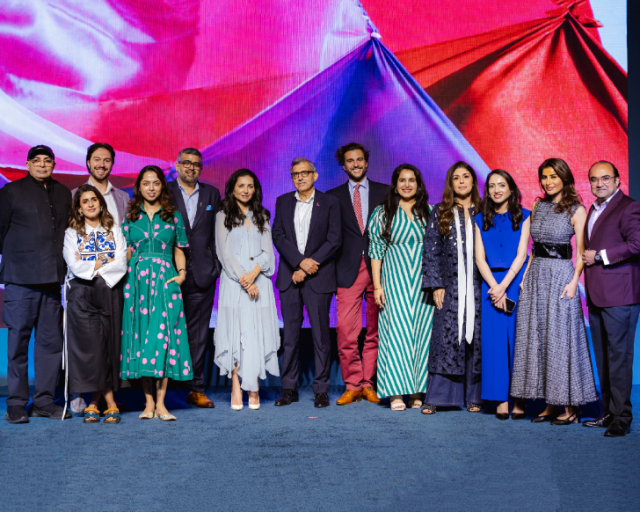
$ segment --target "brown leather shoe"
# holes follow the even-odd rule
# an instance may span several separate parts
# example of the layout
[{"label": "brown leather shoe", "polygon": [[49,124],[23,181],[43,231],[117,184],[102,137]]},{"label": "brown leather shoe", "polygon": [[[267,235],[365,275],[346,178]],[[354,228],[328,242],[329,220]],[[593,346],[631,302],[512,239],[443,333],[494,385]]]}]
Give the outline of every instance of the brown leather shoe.
[{"label": "brown leather shoe", "polygon": [[188,393],[186,403],[197,407],[204,408],[215,408],[214,402],[209,399],[204,393],[194,392],[193,391]]},{"label": "brown leather shoe", "polygon": [[362,391],[362,397],[368,402],[377,404],[381,403],[381,399],[379,398],[378,397],[376,392],[370,387],[365,387]]},{"label": "brown leather shoe", "polygon": [[346,390],[345,392],[336,402],[337,405],[345,405],[361,401],[362,399],[362,394],[360,390]]}]

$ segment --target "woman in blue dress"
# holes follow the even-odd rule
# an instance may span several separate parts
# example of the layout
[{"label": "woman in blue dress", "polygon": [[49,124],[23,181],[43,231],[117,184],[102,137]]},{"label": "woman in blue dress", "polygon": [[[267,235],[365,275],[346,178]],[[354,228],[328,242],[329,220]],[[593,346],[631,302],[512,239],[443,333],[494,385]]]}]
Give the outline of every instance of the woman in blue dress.
[{"label": "woman in blue dress", "polygon": [[259,392],[259,379],[267,379],[267,373],[279,376],[277,353],[280,346],[280,332],[273,286],[270,278],[275,270],[275,258],[269,221],[270,213],[262,205],[262,190],[256,175],[248,169],[240,169],[232,174],[225,184],[225,196],[216,218],[216,250],[223,269],[220,278],[217,325],[214,336],[215,348],[215,362],[221,373],[232,378],[231,409],[239,410],[243,409],[242,390],[249,393],[249,408],[255,410],[260,409]]},{"label": "woman in blue dress", "polygon": [[[521,207],[521,193],[510,174],[503,170],[495,170],[488,175],[485,185],[483,211],[476,215],[476,264],[483,278],[482,289],[482,330],[481,334],[482,356],[482,399],[499,402],[496,413],[497,419],[506,420],[509,416],[509,390],[514,354],[516,310],[507,313],[506,298],[513,300],[517,305],[522,279],[525,272],[530,231],[530,211]],[[512,419],[524,419],[524,405],[520,399],[514,403]]]}]

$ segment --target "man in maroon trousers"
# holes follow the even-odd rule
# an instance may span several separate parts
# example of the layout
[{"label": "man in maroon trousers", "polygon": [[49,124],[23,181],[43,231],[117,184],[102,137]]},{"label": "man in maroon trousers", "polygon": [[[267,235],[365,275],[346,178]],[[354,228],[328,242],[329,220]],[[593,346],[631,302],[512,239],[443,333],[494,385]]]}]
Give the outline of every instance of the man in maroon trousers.
[{"label": "man in maroon trousers", "polygon": [[[336,257],[337,291],[337,337],[342,375],[346,385],[346,392],[336,401],[337,405],[345,405],[364,399],[373,403],[381,402],[371,384],[377,368],[378,344],[378,309],[373,297],[373,284],[371,274],[371,263],[368,254],[369,243],[368,222],[373,211],[384,199],[388,186],[371,180],[367,178],[369,152],[360,144],[350,143],[336,150],[336,158],[350,179],[344,184],[327,192],[340,200],[342,224],[342,245]],[[366,302],[366,334],[361,358],[358,347],[358,338],[362,328],[362,306],[363,296]]]},{"label": "man in maroon trousers", "polygon": [[632,416],[631,393],[634,340],[640,308],[640,204],[623,193],[619,188],[620,180],[618,171],[611,162],[601,161],[594,164],[589,171],[591,191],[597,199],[590,208],[584,235],[586,249],[583,255],[590,326],[600,383],[604,414],[597,419],[584,421],[583,426],[606,428],[605,437],[620,437],[629,433]]}]

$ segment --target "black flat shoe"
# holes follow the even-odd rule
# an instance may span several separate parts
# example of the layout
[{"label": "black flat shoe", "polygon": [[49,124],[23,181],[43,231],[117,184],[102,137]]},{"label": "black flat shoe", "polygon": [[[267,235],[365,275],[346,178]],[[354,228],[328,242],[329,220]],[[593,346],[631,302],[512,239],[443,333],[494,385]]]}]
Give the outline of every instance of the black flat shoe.
[{"label": "black flat shoe", "polygon": [[540,423],[548,421],[552,421],[555,417],[556,416],[552,414],[550,415],[540,415],[535,417],[531,419],[531,423]]},{"label": "black flat shoe", "polygon": [[513,420],[522,420],[526,418],[526,414],[524,413],[512,413],[511,418]]},{"label": "black flat shoe", "polygon": [[504,421],[509,419],[509,414],[507,413],[496,413],[495,416],[498,420]]},{"label": "black flat shoe", "polygon": [[605,437],[624,437],[625,435],[630,433],[630,429],[629,425],[624,425],[620,420],[614,420],[607,429],[604,434]]},{"label": "black flat shoe", "polygon": [[613,415],[609,413],[606,413],[595,419],[591,420],[585,420],[582,424],[583,426],[593,428],[608,428],[612,423],[614,419]]},{"label": "black flat shoe", "polygon": [[281,396],[275,401],[275,406],[287,406],[295,402],[299,402],[298,390],[284,389]]},{"label": "black flat shoe", "polygon": [[329,407],[330,405],[330,401],[327,393],[315,393],[314,396],[315,400],[314,401],[314,407],[317,408],[322,408]]},{"label": "black flat shoe", "polygon": [[580,417],[578,413],[574,413],[564,419],[560,419],[556,418],[555,420],[551,422],[551,425],[560,426],[565,426],[570,425],[576,423],[580,423]]}]

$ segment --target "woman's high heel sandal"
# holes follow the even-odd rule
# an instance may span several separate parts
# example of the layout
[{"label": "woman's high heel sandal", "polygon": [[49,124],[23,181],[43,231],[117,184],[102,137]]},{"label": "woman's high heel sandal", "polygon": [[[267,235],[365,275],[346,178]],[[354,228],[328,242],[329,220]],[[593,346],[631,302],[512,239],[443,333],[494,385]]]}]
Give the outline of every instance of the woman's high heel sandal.
[{"label": "woman's high heel sandal", "polygon": [[556,418],[554,421],[551,421],[551,425],[555,425],[564,426],[570,425],[574,423],[580,423],[581,418],[579,413],[574,413],[563,419]]}]

